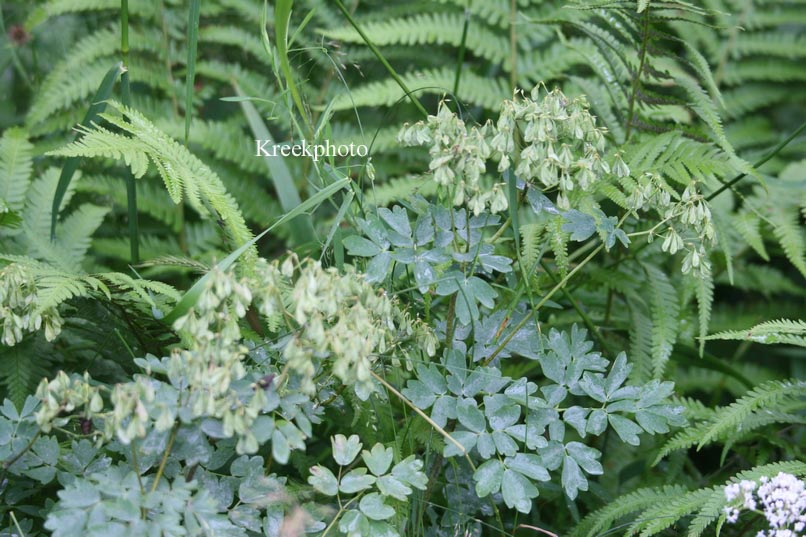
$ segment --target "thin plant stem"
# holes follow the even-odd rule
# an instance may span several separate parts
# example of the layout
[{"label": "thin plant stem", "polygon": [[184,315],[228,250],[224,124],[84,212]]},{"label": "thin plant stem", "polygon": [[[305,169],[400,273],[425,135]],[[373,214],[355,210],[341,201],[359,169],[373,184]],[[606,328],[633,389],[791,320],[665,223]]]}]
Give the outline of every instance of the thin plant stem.
[{"label": "thin plant stem", "polygon": [[516,29],[517,13],[517,0],[510,0],[510,24],[509,28],[510,48],[510,80],[511,90],[514,91],[517,87],[517,33]]},{"label": "thin plant stem", "polygon": [[145,491],[141,477],[141,473],[137,456],[137,452],[134,439],[130,445],[132,461],[136,475],[141,494],[144,495]]},{"label": "thin plant stem", "polygon": [[20,526],[18,521],[15,515],[14,511],[10,511],[10,517],[12,520],[18,532],[20,537],[25,537],[25,533],[24,532]]},{"label": "thin plant stem", "polygon": [[604,244],[601,244],[573,269],[560,281],[532,308],[493,352],[484,360],[483,365],[488,365],[506,346],[515,335],[534,315],[554,294],[565,286],[571,277],[590,261],[604,248]]},{"label": "thin plant stem", "polygon": [[333,0],[337,7],[357,32],[383,66],[384,66],[391,76],[409,98],[415,106],[424,116],[428,117],[428,112],[420,102],[408,88],[405,83],[394,69],[388,62],[377,47],[372,42],[345,7],[341,0]]},{"label": "thin plant stem", "polygon": [[171,431],[167,446],[155,476],[154,482],[150,490],[152,493],[155,492],[162,476],[178,432],[179,426],[179,422],[176,422]]},{"label": "thin plant stem", "polygon": [[457,96],[458,94],[459,87],[466,48],[466,42],[471,18],[469,8],[465,8],[464,13],[465,18],[464,22],[462,35],[458,54],[453,87],[453,95]]},{"label": "thin plant stem", "polygon": [[434,421],[430,417],[417,407],[407,398],[384,379],[372,370],[370,374],[388,390],[408,406],[452,444],[463,454],[474,471],[477,469],[469,457],[468,453],[464,446],[460,443]]},{"label": "thin plant stem", "polygon": [[643,15],[642,35],[639,66],[634,78],[629,99],[627,120],[625,129],[625,141],[629,139],[634,119],[635,109],[635,105],[639,88],[641,75],[642,75],[648,51],[649,29],[649,15],[650,9],[648,5]]},{"label": "thin plant stem", "polygon": [[[582,319],[584,323],[591,333],[597,340],[601,348],[609,351],[609,345],[607,344],[598,328],[595,324],[574,298],[567,288],[562,288],[561,292],[570,303],[573,308]],[[540,260],[540,265],[553,281],[557,282],[557,277],[544,261]]]},{"label": "thin plant stem", "polygon": [[[130,252],[131,264],[139,264],[139,223],[137,207],[137,193],[135,180],[131,171],[127,170],[125,174],[125,179],[127,195],[128,225],[130,244]],[[123,65],[123,72],[121,76],[121,95],[122,103],[127,107],[131,107],[131,97],[129,75],[129,20],[128,0],[121,0],[121,13],[120,17],[121,27],[121,57]]]}]

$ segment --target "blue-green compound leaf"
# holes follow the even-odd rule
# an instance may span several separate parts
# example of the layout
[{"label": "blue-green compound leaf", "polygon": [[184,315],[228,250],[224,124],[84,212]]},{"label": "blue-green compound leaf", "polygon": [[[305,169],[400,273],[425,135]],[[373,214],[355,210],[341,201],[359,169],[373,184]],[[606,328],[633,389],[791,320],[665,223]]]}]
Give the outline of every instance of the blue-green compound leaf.
[{"label": "blue-green compound leaf", "polygon": [[527,477],[518,472],[507,469],[503,473],[501,488],[504,501],[508,507],[514,508],[523,513],[530,513],[532,506],[532,499],[538,496],[538,490]]},{"label": "blue-green compound leaf", "polygon": [[424,463],[413,455],[411,455],[394,466],[392,470],[392,475],[401,481],[421,490],[425,490],[428,483],[428,477],[421,471]]},{"label": "blue-green compound leaf", "polygon": [[371,475],[367,475],[367,469],[362,467],[353,470],[343,476],[339,485],[340,491],[349,494],[353,494],[369,488],[376,482],[376,478]]},{"label": "blue-green compound leaf", "polygon": [[622,441],[635,446],[639,445],[640,441],[637,435],[641,433],[642,429],[632,421],[619,415],[610,414],[608,417],[610,424],[616,432]]},{"label": "blue-green compound leaf", "polygon": [[370,526],[368,518],[364,514],[357,510],[349,510],[339,521],[339,529],[344,533],[350,535],[370,535]]},{"label": "blue-green compound leaf", "polygon": [[334,474],[328,469],[319,465],[311,467],[310,471],[312,475],[308,478],[307,482],[315,488],[319,492],[328,496],[335,496],[338,492],[338,482]]},{"label": "blue-green compound leaf", "polygon": [[562,226],[562,230],[571,234],[571,240],[576,241],[584,241],[596,233],[596,220],[591,216],[573,209],[563,213],[563,218],[565,222]]},{"label": "blue-green compound leaf", "polygon": [[505,468],[502,462],[497,459],[491,459],[480,465],[474,473],[475,486],[476,494],[481,498],[496,492],[500,489]]},{"label": "blue-green compound leaf", "polygon": [[341,466],[347,466],[354,460],[361,450],[362,444],[357,435],[352,435],[348,438],[341,434],[337,434],[331,439],[333,455],[334,460]]},{"label": "blue-green compound leaf", "polygon": [[457,405],[457,416],[460,423],[472,431],[479,433],[486,431],[486,421],[483,414],[478,408],[474,399],[461,399]]},{"label": "blue-green compound leaf", "polygon": [[579,490],[588,491],[588,482],[578,464],[572,457],[566,455],[563,460],[562,483],[564,489],[568,497],[572,500],[576,498]]},{"label": "blue-green compound leaf", "polygon": [[371,493],[360,499],[359,507],[362,513],[372,520],[385,520],[394,516],[395,510],[390,506],[385,504],[384,499],[379,493]]},{"label": "blue-green compound leaf", "polygon": [[505,464],[507,468],[523,475],[533,480],[540,481],[549,481],[550,477],[548,470],[544,467],[541,459],[538,455],[523,453],[519,453],[512,457],[507,457]]},{"label": "blue-green compound leaf", "polygon": [[367,239],[356,235],[352,235],[344,239],[343,243],[350,255],[362,257],[371,257],[375,256],[381,252],[381,247]]},{"label": "blue-green compound leaf", "polygon": [[390,475],[379,477],[377,483],[378,488],[384,496],[390,496],[404,502],[412,492],[412,489],[407,486],[399,480]]},{"label": "blue-green compound leaf", "polygon": [[485,281],[475,276],[465,277],[462,273],[454,271],[446,275],[437,286],[436,293],[441,296],[447,296],[457,293],[456,308],[456,314],[461,324],[468,325],[479,319],[480,314],[477,303],[489,308],[494,307],[494,300],[497,296],[496,291]]},{"label": "blue-green compound leaf", "polygon": [[382,444],[378,443],[369,451],[364,450],[362,453],[362,458],[370,472],[375,475],[378,476],[382,475],[388,471],[393,459],[393,452],[392,448],[384,448]]}]

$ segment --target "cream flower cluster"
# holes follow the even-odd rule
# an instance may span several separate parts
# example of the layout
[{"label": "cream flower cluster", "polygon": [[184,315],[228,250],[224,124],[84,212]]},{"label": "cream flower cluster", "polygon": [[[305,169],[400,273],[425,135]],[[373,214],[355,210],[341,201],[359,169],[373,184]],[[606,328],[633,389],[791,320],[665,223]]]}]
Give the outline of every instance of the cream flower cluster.
[{"label": "cream flower cluster", "polygon": [[253,431],[254,422],[267,406],[267,396],[263,386],[257,386],[245,400],[233,389],[233,382],[245,378],[247,349],[243,344],[240,322],[251,306],[266,317],[280,316],[288,341],[283,350],[284,372],[272,381],[278,390],[282,379],[295,372],[301,377],[302,390],[309,394],[315,393],[314,377],[327,361],[333,375],[346,384],[365,388],[362,393],[372,393],[371,370],[378,356],[384,353],[392,354],[392,365],[402,365],[397,346],[407,340],[431,354],[435,353],[436,337],[425,325],[410,320],[394,301],[375,289],[355,273],[340,274],[313,261],[302,263],[293,255],[281,265],[259,260],[250,275],[242,277],[213,268],[196,305],[174,323],[174,328],[188,345],[175,351],[163,361],[172,389],[181,393],[181,405],[175,399],[158,397],[159,382],[147,375],[138,375],[133,382],[114,385],[110,394],[111,410],[104,411],[99,389],[88,379],[71,379],[61,371],[54,380],[42,379],[36,394],[41,403],[36,420],[44,432],[63,425],[77,409],[83,409],[83,419],[102,418],[103,431],[95,431],[98,441],[115,437],[124,444],[145,436],[152,420],[157,431],[165,431],[173,428],[180,411],[183,419],[212,418],[221,420],[224,437],[238,437],[237,452],[254,453],[259,446]]},{"label": "cream flower cluster", "polygon": [[[597,127],[584,98],[570,100],[560,91],[555,89],[539,100],[540,90],[538,85],[527,98],[518,92],[513,99],[503,102],[497,122],[469,128],[443,101],[436,116],[429,116],[427,121],[404,126],[398,137],[399,142],[407,146],[430,145],[430,170],[435,181],[451,193],[454,205],[465,205],[476,215],[487,209],[493,214],[506,210],[509,204],[503,182],[495,182],[487,189],[481,180],[490,159],[496,160],[498,173],[507,172],[516,163],[514,173],[528,183],[538,183],[545,189],[558,189],[558,207],[569,209],[568,193],[576,189],[587,191],[604,175],[611,173],[611,167],[600,155],[605,146],[604,129]],[[612,171],[618,176],[629,176],[629,169],[618,155]]]},{"label": "cream flower cluster", "polygon": [[37,297],[35,280],[30,271],[18,264],[11,264],[0,270],[0,324],[2,324],[2,344],[12,346],[20,342],[26,333],[38,331],[44,324],[46,340],[51,341],[61,332],[63,320],[56,307],[41,308]]},{"label": "cream flower cluster", "polygon": [[371,372],[378,355],[390,353],[393,366],[401,366],[400,353],[393,349],[402,342],[413,340],[430,355],[434,355],[436,344],[435,336],[425,325],[413,322],[394,301],[368,284],[357,273],[350,271],[342,275],[334,268],[324,269],[316,261],[292,269],[299,273],[290,292],[290,315],[301,330],[295,331],[283,352],[288,367],[302,375],[302,391],[312,394],[315,389],[313,378],[318,360],[332,361],[332,373],[345,384],[359,386],[361,393],[368,393],[373,384]]},{"label": "cream flower cluster", "polygon": [[[558,89],[551,91],[539,102],[539,86],[531,91],[531,98],[516,95],[513,100],[504,102],[490,144],[499,160],[498,171],[502,172],[512,167],[511,157],[520,144],[515,174],[528,183],[539,182],[545,188],[558,188],[557,205],[564,210],[569,208],[568,194],[576,188],[587,192],[603,175],[611,173],[611,166],[599,155],[605,148],[604,130],[596,127],[595,119],[588,110],[589,106],[585,98],[581,97],[570,100]],[[619,157],[613,171],[618,174],[629,175],[629,169]]]},{"label": "cream flower cluster", "polygon": [[493,153],[487,139],[492,126],[488,123],[479,128],[474,126],[470,128],[442,101],[436,116],[430,116],[426,122],[419,122],[413,125],[405,124],[398,136],[398,141],[404,145],[413,146],[431,144],[429,152],[431,159],[429,168],[435,182],[446,189],[451,194],[454,205],[461,206],[466,202],[469,209],[477,216],[488,207],[493,214],[505,210],[508,205],[503,183],[496,183],[490,190],[484,189],[480,181],[486,169],[486,163]]},{"label": "cream flower cluster", "polygon": [[772,478],[761,477],[758,483],[748,480],[744,480],[726,486],[724,490],[726,499],[730,504],[724,508],[727,522],[734,523],[738,520],[741,510],[747,510],[763,514],[769,525],[769,529],[757,532],[757,537],[804,537],[806,528],[806,483],[793,475],[782,472]]}]

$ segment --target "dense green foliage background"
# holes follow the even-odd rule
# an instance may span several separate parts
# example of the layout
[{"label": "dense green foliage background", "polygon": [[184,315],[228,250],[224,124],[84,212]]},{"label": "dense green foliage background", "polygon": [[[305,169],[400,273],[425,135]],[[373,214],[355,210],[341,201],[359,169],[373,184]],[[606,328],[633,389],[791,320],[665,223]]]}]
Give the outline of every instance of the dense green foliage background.
[{"label": "dense green foliage background", "polygon": [[[441,0],[394,2],[371,0],[46,0],[3,2],[0,8],[0,400],[0,535],[530,535],[755,535],[766,522],[752,513],[726,525],[724,485],[784,472],[806,476],[806,134],[806,3],[796,0],[617,1]],[[256,157],[254,142],[366,144],[371,157]]]}]

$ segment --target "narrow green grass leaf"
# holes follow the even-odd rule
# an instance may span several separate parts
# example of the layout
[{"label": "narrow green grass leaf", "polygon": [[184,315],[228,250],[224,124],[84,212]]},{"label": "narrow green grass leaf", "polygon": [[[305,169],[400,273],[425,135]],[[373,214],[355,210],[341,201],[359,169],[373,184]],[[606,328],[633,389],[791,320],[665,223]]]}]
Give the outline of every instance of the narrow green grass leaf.
[{"label": "narrow green grass leaf", "polygon": [[288,34],[290,21],[290,17],[293,5],[293,0],[278,0],[275,6],[275,27],[276,47],[281,71],[286,79],[286,85],[297,108],[302,118],[307,117],[293,74],[288,55]]},{"label": "narrow green grass leaf", "polygon": [[[291,173],[282,156],[264,156],[263,158],[272,181],[283,211],[288,212],[292,210],[300,204],[301,200]],[[257,140],[270,140],[269,144],[274,143],[274,139],[257,110],[249,100],[241,100],[240,104],[249,124],[253,134]],[[303,244],[314,239],[314,231],[310,218],[304,216],[299,218],[292,232],[297,244]],[[238,85],[234,84],[235,91],[239,96],[243,95]]]},{"label": "narrow green grass leaf", "polygon": [[[117,62],[106,74],[94,96],[81,125],[89,128],[93,122],[97,121],[99,114],[105,109],[106,101],[110,96],[115,82],[119,76],[125,72],[122,62]],[[55,239],[57,218],[62,201],[74,174],[78,167],[79,157],[67,158],[62,169],[53,200],[51,220],[51,240]]]},{"label": "narrow green grass leaf", "polygon": [[[139,224],[137,206],[137,192],[135,180],[131,171],[127,170],[125,174],[127,197],[128,231],[129,230],[131,264],[139,264]],[[121,76],[121,96],[122,102],[126,107],[131,107],[131,96],[129,76],[129,26],[128,21],[129,15],[128,0],[121,0],[121,13],[120,17],[121,27],[121,53],[124,70]]]},{"label": "narrow green grass leaf", "polygon": [[200,11],[200,0],[191,0],[188,18],[187,38],[188,44],[186,84],[185,117],[185,143],[187,146],[192,116],[192,108],[193,102],[198,38]]},{"label": "narrow green grass leaf", "polygon": [[[345,197],[328,234],[320,256],[320,260],[324,257],[325,253],[339,230],[342,222],[354,198],[355,194],[351,190]],[[334,255],[338,254],[335,247],[337,246],[334,242]],[[338,267],[338,256],[336,255],[337,265]]]}]

